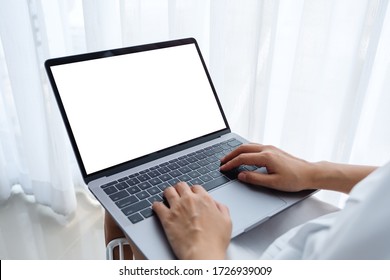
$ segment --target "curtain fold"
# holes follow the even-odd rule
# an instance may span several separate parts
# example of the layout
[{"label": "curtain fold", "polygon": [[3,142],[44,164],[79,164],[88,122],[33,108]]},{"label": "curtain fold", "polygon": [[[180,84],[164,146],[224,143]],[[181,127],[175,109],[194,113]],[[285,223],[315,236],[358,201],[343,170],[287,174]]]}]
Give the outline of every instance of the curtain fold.
[{"label": "curtain fold", "polygon": [[7,130],[1,141],[1,149],[4,155],[9,149],[15,152],[3,160],[2,166],[13,165],[13,176],[6,181],[1,187],[4,201],[10,194],[10,188],[15,184],[19,184],[27,195],[34,195],[36,202],[49,206],[56,212],[62,214],[70,214],[75,208],[76,204],[74,190],[67,162],[67,155],[64,151],[65,136],[59,132],[59,122],[58,113],[44,89],[42,60],[39,55],[45,53],[45,31],[38,18],[39,6],[30,1],[9,1],[6,9],[1,9],[0,32],[3,52],[6,68],[2,76],[8,76],[9,90],[5,87],[1,97],[6,107],[13,105],[13,110],[5,111],[4,122],[8,122]]},{"label": "curtain fold", "polygon": [[236,1],[214,0],[205,1],[189,0],[80,0],[0,0],[0,201],[8,200],[13,185],[19,184],[26,193],[34,196],[36,202],[50,206],[57,214],[70,215],[76,208],[75,187],[83,185],[70,145],[43,68],[43,63],[47,58],[185,37],[195,37],[199,44],[232,129],[253,141],[278,146],[293,154],[311,161],[326,160],[344,162],[381,165],[390,159],[390,129],[386,121],[390,119],[390,111],[386,108],[390,102],[390,54],[390,18],[388,0],[341,0],[292,1],[282,0],[254,0]]},{"label": "curtain fold", "polygon": [[112,48],[118,48],[122,46],[121,20],[119,0],[104,1],[88,0],[83,0],[83,12],[85,32],[85,36],[88,52]]}]

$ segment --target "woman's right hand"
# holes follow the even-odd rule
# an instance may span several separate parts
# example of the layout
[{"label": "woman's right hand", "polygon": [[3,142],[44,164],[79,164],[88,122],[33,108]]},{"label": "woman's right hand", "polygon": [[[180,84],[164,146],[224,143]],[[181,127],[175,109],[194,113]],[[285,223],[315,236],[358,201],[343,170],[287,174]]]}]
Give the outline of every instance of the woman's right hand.
[{"label": "woman's right hand", "polygon": [[227,171],[238,167],[241,165],[254,165],[258,167],[264,167],[268,170],[266,174],[254,171],[244,171],[239,173],[238,179],[244,182],[267,187],[283,191],[294,192],[306,189],[314,188],[314,182],[312,182],[312,170],[314,166],[313,163],[308,162],[293,156],[273,146],[270,146],[258,144],[243,144],[222,159],[220,170],[223,171]]}]

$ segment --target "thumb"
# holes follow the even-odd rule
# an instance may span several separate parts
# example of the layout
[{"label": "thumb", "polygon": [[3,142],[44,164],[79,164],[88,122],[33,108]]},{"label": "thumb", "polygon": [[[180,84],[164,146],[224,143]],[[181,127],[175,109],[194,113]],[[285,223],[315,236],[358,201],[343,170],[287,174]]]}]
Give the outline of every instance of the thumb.
[{"label": "thumb", "polygon": [[274,186],[274,175],[272,174],[267,174],[250,171],[244,171],[240,173],[239,172],[238,178],[240,181],[251,184],[256,185],[273,188]]}]

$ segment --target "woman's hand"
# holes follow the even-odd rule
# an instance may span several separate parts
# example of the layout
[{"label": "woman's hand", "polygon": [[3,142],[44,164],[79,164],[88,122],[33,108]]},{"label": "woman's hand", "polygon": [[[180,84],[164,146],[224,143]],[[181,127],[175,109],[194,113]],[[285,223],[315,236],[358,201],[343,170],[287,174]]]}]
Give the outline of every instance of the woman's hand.
[{"label": "woman's hand", "polygon": [[333,163],[324,161],[313,163],[295,157],[275,147],[256,144],[244,144],[233,151],[221,160],[221,171],[227,171],[242,165],[254,165],[258,167],[265,167],[267,170],[267,174],[256,172],[245,171],[238,174],[238,179],[251,184],[263,186],[283,191],[294,192],[309,189],[325,189],[335,191],[343,192],[348,194],[356,184],[377,168],[374,166],[367,166]]},{"label": "woman's hand", "polygon": [[165,189],[164,194],[169,204],[169,208],[161,202],[157,202],[153,204],[153,208],[161,222],[169,242],[174,252],[179,259],[224,259],[231,238],[232,226],[228,209],[227,207],[213,200],[203,187],[197,185],[190,187],[185,182],[180,182],[176,186]]},{"label": "woman's hand", "polygon": [[221,161],[221,171],[227,171],[240,166],[241,165],[254,165],[258,167],[265,167],[267,170],[267,174],[257,172],[245,171],[241,172],[238,176],[238,179],[251,184],[264,186],[283,191],[294,192],[306,189],[314,188],[314,182],[312,182],[312,176],[313,164],[293,156],[275,147],[258,144],[245,144],[240,146],[229,154],[224,157]]}]

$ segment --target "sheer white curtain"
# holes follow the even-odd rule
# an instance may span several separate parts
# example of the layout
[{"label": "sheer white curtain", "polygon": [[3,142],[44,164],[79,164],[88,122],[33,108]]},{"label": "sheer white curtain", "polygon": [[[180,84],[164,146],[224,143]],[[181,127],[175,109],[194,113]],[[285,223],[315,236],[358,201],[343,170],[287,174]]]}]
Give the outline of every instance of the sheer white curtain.
[{"label": "sheer white curtain", "polygon": [[387,108],[390,103],[390,30],[388,0],[295,0],[253,0],[237,1],[215,0],[204,1],[192,0],[0,0],[0,200],[5,201],[11,194],[13,185],[19,184],[25,193],[33,195],[38,203],[48,205],[56,212],[67,215],[73,212],[76,206],[75,187],[82,184],[67,138],[43,70],[43,60],[51,57],[185,37],[194,37],[198,40],[232,129],[254,141],[278,146],[293,154],[312,161],[323,160],[380,165],[390,159],[390,127],[386,124],[390,117],[390,112]]}]

